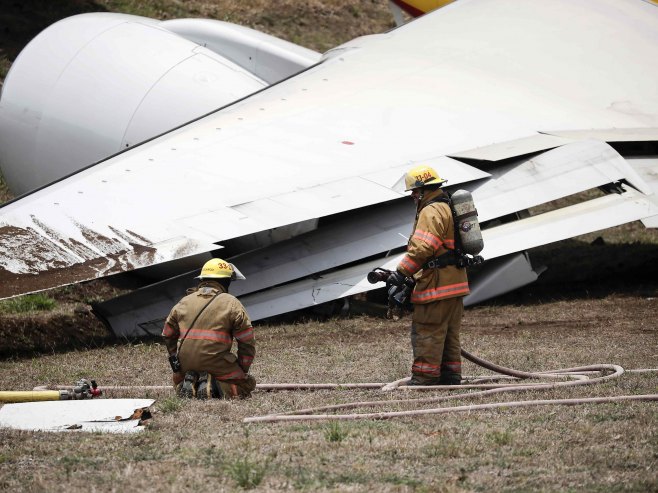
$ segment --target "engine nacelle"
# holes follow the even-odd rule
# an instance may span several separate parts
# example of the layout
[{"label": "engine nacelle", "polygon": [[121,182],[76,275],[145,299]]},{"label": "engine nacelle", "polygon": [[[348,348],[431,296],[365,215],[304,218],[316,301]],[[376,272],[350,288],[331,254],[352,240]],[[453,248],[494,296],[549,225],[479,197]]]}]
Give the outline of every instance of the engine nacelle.
[{"label": "engine nacelle", "polygon": [[[134,145],[170,130],[264,88],[278,76],[284,78],[319,60],[319,54],[249,29],[218,21],[194,20],[162,22],[142,17],[120,14],[96,13],[73,16],[55,23],[32,40],[20,54],[7,75],[0,99],[0,165],[7,184],[14,194],[22,194],[68,175]],[[206,36],[216,51],[226,47],[227,57],[201,45]],[[253,69],[267,74],[267,80],[255,74]],[[252,66],[242,66],[240,58],[250,61]],[[174,30],[186,31],[179,35]]]}]

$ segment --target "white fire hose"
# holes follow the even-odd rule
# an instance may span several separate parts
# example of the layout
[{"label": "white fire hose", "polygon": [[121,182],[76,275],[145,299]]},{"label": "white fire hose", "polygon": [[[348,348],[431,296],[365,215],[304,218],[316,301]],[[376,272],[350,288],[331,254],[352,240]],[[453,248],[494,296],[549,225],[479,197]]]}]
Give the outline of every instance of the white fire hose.
[{"label": "white fire hose", "polygon": [[[606,364],[598,364],[539,372],[525,372],[503,367],[482,359],[462,350],[462,356],[473,363],[500,374],[491,376],[465,377],[464,384],[458,385],[424,386],[406,386],[409,377],[389,383],[319,383],[313,384],[301,383],[257,384],[256,389],[264,391],[296,390],[345,389],[378,389],[385,392],[398,391],[414,391],[459,390],[480,389],[473,392],[414,399],[364,401],[296,410],[285,413],[273,414],[244,418],[243,423],[294,421],[381,419],[432,414],[440,414],[502,408],[554,405],[576,405],[621,402],[637,402],[658,401],[658,394],[630,395],[590,398],[513,401],[390,412],[377,412],[346,414],[326,414],[326,412],[349,409],[368,408],[397,404],[424,404],[459,399],[479,397],[500,393],[517,392],[540,389],[551,389],[595,384],[620,377],[624,372],[658,372],[658,368],[625,370],[620,365]],[[173,385],[161,386],[104,386],[103,391],[162,391],[173,390]],[[34,391],[59,390],[71,387],[59,385],[35,387]],[[522,379],[548,379],[552,382],[518,383]],[[502,380],[513,383],[484,383]]]}]

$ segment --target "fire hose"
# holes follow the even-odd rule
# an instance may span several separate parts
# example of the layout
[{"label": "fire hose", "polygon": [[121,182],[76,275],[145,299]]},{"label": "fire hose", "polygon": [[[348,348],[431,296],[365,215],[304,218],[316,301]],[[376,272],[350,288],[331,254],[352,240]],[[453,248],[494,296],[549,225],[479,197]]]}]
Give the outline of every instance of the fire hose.
[{"label": "fire hose", "polygon": [[44,401],[73,400],[89,399],[102,396],[102,392],[98,387],[95,380],[88,381],[83,379],[77,382],[74,386],[60,386],[56,389],[50,389],[43,387],[36,388],[32,391],[0,391],[0,402],[9,403]]},{"label": "fire hose", "polygon": [[[417,391],[442,390],[460,390],[479,389],[473,392],[416,399],[407,399],[364,401],[310,408],[275,414],[244,418],[243,423],[264,422],[328,420],[387,419],[399,417],[505,408],[554,405],[577,405],[622,402],[637,402],[658,401],[658,394],[612,396],[589,398],[511,401],[482,404],[410,410],[406,411],[345,414],[315,414],[344,409],[370,408],[395,404],[425,404],[460,399],[481,397],[500,393],[517,392],[540,389],[551,389],[595,384],[617,378],[627,372],[658,372],[658,368],[625,370],[620,365],[606,364],[598,364],[539,372],[525,372],[500,366],[475,356],[462,349],[462,357],[500,375],[465,377],[465,384],[459,385],[425,386],[416,386],[410,387],[403,385],[410,377],[387,383],[301,383],[257,384],[256,389],[263,391],[295,390],[346,389],[377,389],[387,392],[396,390]],[[170,391],[174,389],[170,384],[159,386],[105,386],[104,391]],[[41,386],[34,388],[35,393],[71,388],[64,386]],[[556,381],[541,383],[516,383],[520,379],[539,379],[548,378]],[[513,383],[485,383],[494,380],[507,380]]]},{"label": "fire hose", "polygon": [[[409,377],[382,386],[382,391],[391,391],[397,389],[407,389],[415,391],[431,390],[486,389],[481,391],[420,399],[409,399],[365,401],[297,410],[285,413],[244,418],[243,423],[291,421],[385,419],[432,414],[443,414],[453,412],[468,412],[487,409],[553,405],[574,405],[608,403],[626,401],[658,401],[658,394],[614,396],[610,397],[499,402],[495,403],[411,410],[407,411],[342,414],[314,414],[320,412],[408,403],[423,404],[458,399],[480,397],[497,393],[525,391],[539,389],[552,389],[561,387],[589,385],[620,377],[625,371],[621,366],[608,364],[592,365],[541,372],[525,372],[503,367],[482,359],[462,350],[462,356],[478,365],[506,376],[518,379],[543,378],[571,378],[571,380],[548,383],[522,384],[517,383],[497,384],[477,383],[501,377],[477,377],[469,380],[463,385],[427,386],[415,386],[411,387],[401,386]],[[642,369],[631,371],[643,372],[658,371],[658,369]]]}]

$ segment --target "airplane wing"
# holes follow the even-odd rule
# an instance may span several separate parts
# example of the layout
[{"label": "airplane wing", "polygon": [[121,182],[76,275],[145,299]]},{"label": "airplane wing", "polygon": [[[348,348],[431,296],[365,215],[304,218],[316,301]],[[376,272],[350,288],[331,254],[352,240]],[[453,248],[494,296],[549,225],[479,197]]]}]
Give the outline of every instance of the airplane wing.
[{"label": "airplane wing", "polygon": [[[242,254],[241,271],[251,262],[260,267],[251,276],[256,284],[243,290],[261,298],[252,304],[264,307],[257,318],[274,314],[279,308],[306,306],[372,288],[362,284],[369,267],[384,264],[387,253],[406,244],[403,216],[409,212],[409,204],[390,188],[413,163],[431,163],[454,187],[471,189],[485,227],[485,259],[509,257],[510,270],[518,261],[518,251],[625,222],[657,217],[656,190],[658,123],[658,67],[651,62],[658,44],[658,9],[640,0],[531,1],[527,0],[459,0],[390,32],[354,40],[325,54],[319,64],[199,119],[125,151],[0,208],[0,295],[6,296],[170,261],[224,246],[235,255]],[[316,224],[286,248],[278,245],[251,254],[242,239],[317,220]],[[566,196],[581,204],[528,217],[526,211]],[[262,283],[259,272],[270,270],[272,276]]]}]

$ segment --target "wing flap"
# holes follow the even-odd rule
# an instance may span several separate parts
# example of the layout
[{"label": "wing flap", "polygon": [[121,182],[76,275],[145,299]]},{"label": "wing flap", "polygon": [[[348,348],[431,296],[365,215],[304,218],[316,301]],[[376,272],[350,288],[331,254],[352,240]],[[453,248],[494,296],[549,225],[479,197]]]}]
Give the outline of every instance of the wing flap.
[{"label": "wing flap", "polygon": [[[658,204],[658,158],[638,157],[631,157],[627,160],[633,168],[646,182],[653,192],[652,199],[654,203]],[[658,216],[643,218],[642,223],[648,228],[658,228]]]},{"label": "wing flap", "polygon": [[652,190],[634,169],[613,149],[605,143],[596,141],[584,141],[565,145],[525,160],[491,170],[492,178],[472,189],[480,215],[480,220],[484,221],[572,195],[610,183],[625,180],[644,193],[651,194]]},{"label": "wing flap", "polygon": [[[390,250],[405,244],[410,227],[409,221],[413,214],[413,204],[406,199],[376,206],[347,215],[317,229],[280,243],[230,258],[247,278],[231,285],[231,294],[241,296],[274,287],[302,278],[314,276],[318,273]],[[186,289],[195,284],[196,271],[162,282],[155,284],[106,302],[94,305],[94,312],[104,319],[118,337],[133,337],[150,334],[159,334],[162,329],[162,322],[171,308],[184,294]]]},{"label": "wing flap", "polygon": [[[485,239],[485,251],[482,252],[486,259],[498,257],[556,241],[629,222],[658,213],[658,207],[642,194],[631,189],[620,195],[611,195],[595,199],[590,201],[496,227],[482,232]],[[368,272],[377,267],[394,270],[403,255],[399,255],[386,259],[377,259],[354,266],[329,273],[317,279],[306,279],[270,290],[241,297],[251,316],[257,319],[304,308],[336,299],[383,287],[385,283],[371,284],[365,279]]]},{"label": "wing flap", "polygon": [[526,137],[510,141],[502,142],[480,147],[473,149],[449,154],[450,157],[461,159],[469,159],[473,160],[495,162],[543,151],[564,145],[574,141],[573,139],[559,136],[541,134],[537,134]]},{"label": "wing flap", "polygon": [[481,254],[486,259],[494,258],[511,253],[532,248],[557,241],[653,216],[658,214],[658,206],[647,196],[628,187],[622,194],[611,194],[584,202],[502,225],[483,231],[485,247]]},{"label": "wing flap", "polygon": [[[232,258],[247,277],[246,281],[233,284],[232,292],[241,297],[254,321],[377,288],[365,280],[366,273],[377,267],[395,269],[401,256],[386,259],[383,254],[406,245],[413,214],[413,204],[406,198],[353,212],[315,230],[280,243]],[[495,214],[506,215],[516,211],[520,203],[519,194],[527,197],[523,204],[530,207],[603,184],[634,176],[625,160],[601,141],[571,144],[545,153],[541,156],[492,171],[491,178],[480,187],[482,180],[463,185],[473,187],[477,207],[485,216],[495,209]],[[484,230],[485,249],[482,253],[488,261],[544,244],[653,215],[658,210],[651,197],[629,187],[623,193],[610,195],[547,213]],[[148,332],[159,333],[164,318],[171,307],[194,281],[191,273],[94,307],[120,336],[136,336]],[[538,274],[520,257],[510,257],[475,294],[474,303],[494,292],[501,293],[535,279]],[[345,269],[340,267],[369,258],[373,259]]]},{"label": "wing flap", "polygon": [[[0,279],[12,280],[0,287],[0,297],[16,295],[95,278],[183,258],[217,249],[217,242],[396,199],[401,195],[390,188],[402,172],[403,166],[396,166],[378,171],[320,183],[319,177],[313,180],[315,185],[281,193],[273,186],[264,198],[238,203],[239,191],[232,190],[228,197],[222,193],[199,191],[199,201],[179,200],[176,192],[187,198],[194,192],[183,182],[175,188],[165,176],[168,172],[166,168],[160,173],[148,163],[143,170],[134,164],[137,158],[129,156],[123,170],[116,166],[111,176],[90,177],[84,172],[65,183],[60,183],[4,207],[0,227]],[[453,184],[464,180],[476,180],[490,175],[470,166],[444,157],[440,162],[455,169]],[[139,207],[159,187],[165,195],[156,209]],[[145,179],[155,183],[155,188],[143,189],[139,186]],[[96,202],[86,201],[85,196],[97,196]],[[220,207],[208,208],[212,203],[219,203]]]},{"label": "wing flap", "polygon": [[658,128],[640,128],[621,128],[599,129],[566,130],[546,131],[540,133],[560,137],[565,139],[580,140],[590,139],[608,142],[637,142],[658,141]]}]

